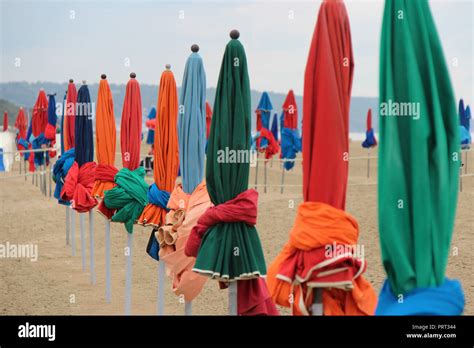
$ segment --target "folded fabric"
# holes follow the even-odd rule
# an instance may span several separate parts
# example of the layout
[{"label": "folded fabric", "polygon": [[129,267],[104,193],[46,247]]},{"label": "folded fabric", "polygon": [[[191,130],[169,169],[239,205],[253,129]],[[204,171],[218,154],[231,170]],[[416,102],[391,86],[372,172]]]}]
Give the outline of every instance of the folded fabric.
[{"label": "folded fabric", "polygon": [[362,147],[366,148],[370,148],[376,146],[377,144],[373,128],[369,129],[371,130],[366,131],[366,138],[362,143]]},{"label": "folded fabric", "polygon": [[45,138],[49,140],[55,140],[56,134],[56,126],[52,125],[48,123],[46,126],[44,134]]},{"label": "folded fabric", "polygon": [[64,184],[67,175],[74,162],[75,152],[74,148],[73,148],[63,153],[53,166],[53,180],[56,184],[54,193],[54,197],[57,199],[59,204],[70,205],[70,200],[64,200],[61,198],[61,194]]},{"label": "folded fabric", "polygon": [[[168,204],[169,212],[166,217],[169,229],[162,230],[164,233],[163,239],[164,245],[160,249],[160,260],[166,264],[167,272],[168,276],[172,279],[172,291],[178,296],[184,296],[185,301],[191,301],[198,296],[208,278],[193,272],[192,269],[195,263],[195,258],[186,256],[184,250],[190,233],[199,218],[212,204],[210,200],[204,180],[196,188],[191,195],[186,193],[182,190],[182,185],[178,183],[172,193]],[[166,235],[175,237],[167,240]]]},{"label": "folded fabric", "polygon": [[111,219],[114,222],[123,222],[128,233],[133,233],[133,225],[140,215],[148,202],[147,196],[148,186],[144,179],[145,175],[145,169],[139,166],[136,170],[132,171],[127,168],[123,168],[116,174],[114,179],[116,186],[112,189],[104,192],[104,197],[103,202],[107,208],[117,210]]},{"label": "folded fabric", "polygon": [[269,130],[263,127],[260,131],[260,135],[267,140],[267,145],[265,148],[265,159],[269,159],[279,152],[280,148],[278,143],[275,139],[273,133]]},{"label": "folded fabric", "polygon": [[[111,165],[105,164],[98,164],[96,168],[95,175],[95,181],[94,186],[92,190],[92,194],[96,199],[103,198],[104,192],[110,190],[115,187],[114,177],[118,173],[118,169]],[[99,212],[105,217],[110,220],[115,213],[114,209],[107,208],[102,199],[97,208]]]},{"label": "folded fabric", "polygon": [[164,190],[160,190],[154,182],[149,188],[148,191],[147,195],[149,203],[156,205],[164,209],[169,210],[167,207],[170,196],[169,192]]},{"label": "folded fabric", "polygon": [[380,316],[387,315],[444,315],[457,316],[462,314],[465,304],[465,299],[461,284],[458,280],[451,280],[446,278],[444,282],[441,286],[415,289],[401,296],[396,296],[392,291],[389,281],[385,281],[379,296],[377,308],[375,314]]},{"label": "folded fabric", "polygon": [[357,242],[359,233],[357,221],[349,214],[341,210],[320,202],[304,202],[299,206],[297,215],[288,242],[270,266],[267,276],[267,283],[272,297],[276,303],[286,307],[291,307],[294,315],[308,315],[313,301],[313,288],[323,288],[323,306],[325,315],[373,315],[377,300],[375,292],[370,285],[362,276],[366,266],[364,260],[358,259],[353,247]]},{"label": "folded fabric", "polygon": [[[37,137],[32,136],[32,139],[30,140],[32,147],[33,150],[37,150],[42,148],[43,146],[48,144],[49,140],[45,138],[44,133],[40,133]],[[35,152],[34,155],[34,163],[37,167],[38,166],[45,164],[45,159],[46,161],[46,166],[49,162],[49,156],[48,152]]]},{"label": "folded fabric", "polygon": [[[302,143],[297,129],[282,128],[281,133],[281,159],[295,159],[298,152],[301,152],[302,147]],[[295,163],[294,161],[284,161],[284,169],[289,170],[293,168]]]},{"label": "folded fabric", "polygon": [[469,149],[472,141],[471,139],[471,135],[468,129],[467,130],[464,126],[460,125],[460,136],[461,144],[463,149]]},{"label": "folded fabric", "polygon": [[94,183],[96,163],[92,162],[88,162],[79,167],[78,163],[74,161],[68,172],[60,196],[62,200],[71,201],[73,209],[81,213],[87,212],[97,205],[97,200],[93,197],[91,193]]}]

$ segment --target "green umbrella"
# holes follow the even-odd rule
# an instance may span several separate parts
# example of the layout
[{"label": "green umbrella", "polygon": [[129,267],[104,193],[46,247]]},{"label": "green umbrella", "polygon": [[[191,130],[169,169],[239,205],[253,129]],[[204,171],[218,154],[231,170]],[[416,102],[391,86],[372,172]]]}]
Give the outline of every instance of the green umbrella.
[{"label": "green umbrella", "polygon": [[[242,44],[235,37],[227,44],[222,63],[217,87],[209,140],[207,150],[206,179],[207,187],[212,203],[217,205],[227,202],[248,189],[249,173],[249,160],[251,140],[251,106],[250,89],[246,55]],[[223,280],[244,279],[266,274],[266,268],[261,245],[256,228],[243,222],[233,222],[231,223],[220,223],[211,227],[203,237],[194,268],[195,271]]]},{"label": "green umbrella", "polygon": [[444,281],[456,210],[460,162],[459,133],[455,100],[441,45],[427,0],[386,0],[382,31],[380,73],[380,136],[378,188],[379,226],[383,264],[388,276],[389,284],[394,294],[404,294],[415,289],[441,286]]}]

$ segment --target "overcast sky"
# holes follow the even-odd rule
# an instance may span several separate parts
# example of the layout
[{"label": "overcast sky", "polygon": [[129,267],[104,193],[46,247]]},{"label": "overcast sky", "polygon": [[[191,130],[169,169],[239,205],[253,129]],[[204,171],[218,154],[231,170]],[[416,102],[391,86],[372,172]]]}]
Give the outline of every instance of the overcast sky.
[{"label": "overcast sky", "polygon": [[[239,28],[249,63],[249,70],[252,89],[286,93],[292,87],[297,94],[302,94],[304,70],[309,46],[321,1],[190,1],[116,1],[43,1],[1,0],[1,82],[14,81],[42,81],[65,82],[71,77],[78,81],[98,82],[101,73],[107,73],[109,82],[122,83],[127,81],[130,71],[135,71],[141,83],[157,84],[166,63],[170,63],[180,86],[185,62],[193,42],[200,45],[207,75],[207,86],[216,87],[221,58],[231,29]],[[473,94],[474,49],[473,45],[474,29],[473,0],[431,0],[430,4],[442,42],[457,97],[463,97],[471,101]],[[378,96],[378,73],[379,45],[383,7],[383,0],[348,0],[346,4],[350,18],[355,59],[355,71],[353,91],[354,96]],[[458,63],[457,67],[452,64],[454,58]]]}]

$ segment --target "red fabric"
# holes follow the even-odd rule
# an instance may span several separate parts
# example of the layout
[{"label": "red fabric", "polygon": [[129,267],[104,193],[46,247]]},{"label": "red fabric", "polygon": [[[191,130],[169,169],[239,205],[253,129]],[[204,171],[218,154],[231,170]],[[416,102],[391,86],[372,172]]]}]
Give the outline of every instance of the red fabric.
[{"label": "red fabric", "polygon": [[265,159],[269,159],[279,152],[280,148],[280,147],[277,141],[276,141],[272,132],[265,128],[262,128],[260,132],[261,137],[263,137],[267,139],[268,143],[267,147],[265,149]]},{"label": "red fabric", "polygon": [[[209,228],[216,224],[226,222],[243,222],[249,225],[255,225],[257,220],[257,212],[258,192],[252,189],[250,189],[241,193],[231,200],[219,205],[208,208],[204,214],[200,217],[190,233],[185,249],[185,254],[189,257],[193,256],[196,257],[203,237]],[[277,315],[279,314],[272,300],[265,282],[261,277],[255,279],[238,281],[237,301],[239,315]]]},{"label": "red fabric", "polygon": [[305,73],[303,104],[303,133],[302,137],[303,145],[303,192],[305,201],[323,202],[343,210],[345,206],[348,171],[348,159],[349,108],[353,74],[353,57],[349,22],[345,6],[342,1],[326,0],[321,5],[311,45]]},{"label": "red fabric", "polygon": [[55,140],[56,136],[56,126],[54,126],[48,123],[46,126],[44,134],[45,138],[49,140]]},{"label": "red fabric", "polygon": [[44,133],[47,124],[48,118],[48,100],[46,94],[44,90],[40,90],[38,97],[34,106],[32,118],[32,133],[35,138],[42,133]]},{"label": "red fabric", "polygon": [[[258,109],[254,112],[256,112],[256,131],[259,132],[262,130],[261,110]],[[256,146],[259,151],[260,151],[260,144],[261,140],[259,136],[256,141]]]},{"label": "red fabric", "polygon": [[[30,152],[28,160],[29,168],[29,172],[35,172],[36,166],[35,168],[34,157],[34,153],[32,152]],[[29,147],[30,151],[32,149],[32,145],[30,143]]]},{"label": "red fabric", "polygon": [[369,108],[367,115],[366,125],[366,129],[368,132],[371,128],[372,130],[372,110]]},{"label": "red fabric", "polygon": [[[20,139],[25,139],[27,134],[27,128],[28,126],[26,117],[23,108],[20,108],[15,123],[15,128],[17,128],[18,132],[16,138],[17,143]],[[17,146],[18,150],[25,150],[24,146],[23,146],[19,144]],[[24,155],[22,152],[21,154],[22,158]]]},{"label": "red fabric", "polygon": [[290,90],[287,95],[285,99],[284,103],[282,107],[284,114],[284,126],[285,128],[296,129],[298,126],[298,113],[297,106],[293,90]]},{"label": "red fabric", "polygon": [[88,162],[79,167],[78,163],[74,162],[67,174],[63,188],[61,192],[61,198],[64,200],[71,201],[73,209],[81,213],[87,212],[97,205],[97,201],[91,194],[92,189],[95,181],[95,174],[96,166],[95,162]]},{"label": "red fabric", "polygon": [[[97,164],[95,171],[95,176],[94,180],[106,183],[114,183],[114,176],[118,173],[118,169],[111,165],[103,164]],[[102,199],[98,207],[98,211],[104,215],[104,216],[110,220],[116,211],[106,207]]]},{"label": "red fabric", "polygon": [[152,130],[155,130],[156,122],[156,118],[154,119],[148,119],[146,122],[146,127]]},{"label": "red fabric", "polygon": [[75,84],[70,82],[68,85],[66,100],[65,117],[63,126],[64,128],[63,137],[64,135],[64,142],[65,150],[67,151],[70,149],[75,147],[75,143],[74,139],[75,135],[75,116],[76,112],[77,92]]},{"label": "red fabric", "polygon": [[8,113],[6,112],[4,112],[3,126],[3,130],[5,133],[8,129]]},{"label": "red fabric", "polygon": [[122,161],[123,167],[127,168],[133,171],[139,167],[140,163],[140,148],[142,125],[142,108],[139,82],[135,78],[131,78],[127,84],[125,97],[123,105],[120,136],[121,138],[121,143]]},{"label": "red fabric", "polygon": [[208,102],[206,100],[206,139],[210,138],[209,137],[211,125],[212,117],[212,110]]}]

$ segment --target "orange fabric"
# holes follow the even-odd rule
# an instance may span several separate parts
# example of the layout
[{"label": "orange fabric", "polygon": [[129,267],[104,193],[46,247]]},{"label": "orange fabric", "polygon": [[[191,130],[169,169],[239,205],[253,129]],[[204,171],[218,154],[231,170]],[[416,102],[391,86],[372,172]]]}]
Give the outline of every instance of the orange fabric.
[{"label": "orange fabric", "polygon": [[[154,179],[158,189],[167,191],[171,193],[174,187],[179,167],[178,137],[177,130],[178,104],[178,100],[176,84],[174,76],[171,71],[167,70],[162,73],[160,81],[158,97],[156,125],[155,126],[154,151]],[[139,224],[158,226],[164,225],[167,211],[151,203],[146,206],[138,220]]]},{"label": "orange fabric", "polygon": [[75,135],[75,119],[77,96],[77,91],[74,83],[69,82],[68,86],[64,116],[64,123],[63,125],[64,129],[63,133],[65,152],[75,147],[74,137]]},{"label": "orange fabric", "polygon": [[183,191],[181,184],[177,184],[170,197],[168,208],[171,208],[166,217],[166,221],[172,221],[175,214],[178,210],[184,210],[184,219],[176,229],[177,237],[174,244],[162,244],[160,247],[160,260],[166,264],[167,270],[167,274],[172,280],[172,290],[178,296],[183,295],[186,301],[191,301],[198,296],[208,278],[192,271],[195,261],[195,257],[187,257],[184,252],[187,241],[192,229],[196,224],[199,218],[208,208],[212,206],[204,180],[196,188],[192,194],[188,194]]},{"label": "orange fabric", "polygon": [[[96,113],[96,148],[97,160],[99,165],[106,165],[113,166],[115,162],[116,142],[116,127],[114,115],[114,108],[111,90],[106,79],[101,79],[99,86],[98,93]],[[112,189],[115,185],[113,181],[96,180],[92,191],[92,195],[97,198],[103,198],[103,192]]]},{"label": "orange fabric", "polygon": [[[296,304],[303,302],[308,309],[313,301],[312,291],[304,296],[306,284],[291,284],[276,277],[279,272],[283,263],[297,252],[310,252],[315,249],[322,248],[335,243],[339,245],[356,245],[358,238],[359,230],[357,222],[350,214],[326,204],[318,202],[304,202],[299,206],[297,215],[287,243],[272,263],[267,274],[267,283],[274,302],[285,307],[292,307],[294,316],[304,314]],[[353,282],[353,289],[349,291],[331,288],[324,288],[323,295],[323,306],[325,315],[373,315],[376,307],[377,297],[372,287],[362,276],[358,276]]]}]

